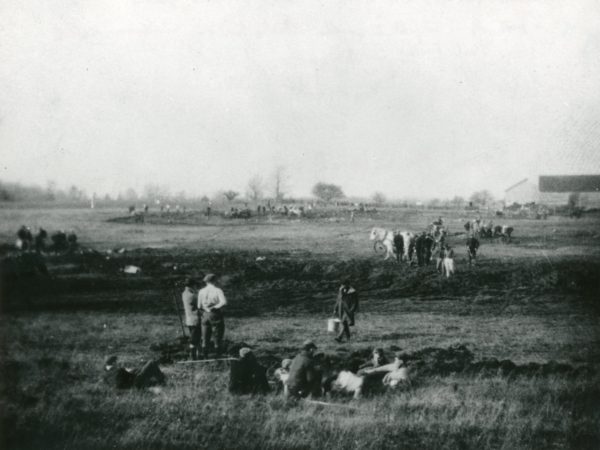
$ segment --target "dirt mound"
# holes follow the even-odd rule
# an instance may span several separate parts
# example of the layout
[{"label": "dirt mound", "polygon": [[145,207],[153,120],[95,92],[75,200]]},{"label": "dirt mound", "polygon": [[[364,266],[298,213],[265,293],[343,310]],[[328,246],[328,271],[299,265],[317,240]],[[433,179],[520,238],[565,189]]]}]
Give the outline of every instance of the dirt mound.
[{"label": "dirt mound", "polygon": [[[516,364],[510,360],[486,359],[475,361],[472,351],[464,345],[456,345],[446,348],[429,347],[413,352],[403,352],[396,346],[391,346],[385,351],[391,361],[395,353],[400,352],[400,357],[409,368],[413,378],[444,376],[455,374],[463,374],[483,376],[539,376],[562,375],[570,378],[594,374],[594,369],[588,365],[575,367],[568,364],[552,361],[542,364],[538,363]],[[352,351],[340,349],[335,353],[320,353],[316,355],[317,364],[326,372],[334,372],[342,370],[358,371],[359,366],[370,359],[371,347]],[[187,359],[187,338],[179,338],[172,341],[153,344],[150,348],[157,353],[157,358],[163,365]],[[284,358],[292,358],[299,350],[291,347],[274,347],[272,348],[259,348],[254,350],[256,357],[272,374]],[[224,341],[225,354],[231,357],[237,357],[240,348],[248,345],[243,342]]]}]

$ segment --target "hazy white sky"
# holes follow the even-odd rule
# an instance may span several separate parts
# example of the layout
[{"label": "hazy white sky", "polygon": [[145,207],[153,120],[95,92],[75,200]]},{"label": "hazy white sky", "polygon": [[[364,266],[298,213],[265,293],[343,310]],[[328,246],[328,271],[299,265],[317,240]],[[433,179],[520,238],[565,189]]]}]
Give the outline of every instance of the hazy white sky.
[{"label": "hazy white sky", "polygon": [[120,0],[49,1],[5,0],[0,3],[0,179],[41,184],[54,179],[62,188],[74,183],[91,192],[112,193],[153,183],[169,185],[172,190],[200,194],[231,188],[244,192],[248,178],[259,173],[267,180],[277,164],[287,167],[289,193],[307,196],[316,181],[339,183],[347,194],[368,196],[379,190],[390,196],[452,197],[487,188],[497,194],[527,175],[570,173],[600,173],[600,3],[596,1],[461,0],[365,1],[240,0],[236,1]]}]

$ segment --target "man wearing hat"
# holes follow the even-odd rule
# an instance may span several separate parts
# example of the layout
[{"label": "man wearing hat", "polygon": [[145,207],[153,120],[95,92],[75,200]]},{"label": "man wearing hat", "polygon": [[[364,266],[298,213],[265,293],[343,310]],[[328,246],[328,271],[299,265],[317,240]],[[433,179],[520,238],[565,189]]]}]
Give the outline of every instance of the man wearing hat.
[{"label": "man wearing hat", "polygon": [[185,323],[189,330],[190,334],[190,341],[189,345],[190,357],[191,360],[196,360],[198,356],[198,348],[200,343],[201,333],[199,319],[199,314],[197,302],[197,282],[191,278],[185,279],[185,287],[182,295],[182,299],[185,316]]},{"label": "man wearing hat", "polygon": [[212,334],[214,334],[217,355],[220,355],[222,348],[222,343],[225,327],[222,309],[227,303],[226,299],[222,290],[214,285],[217,278],[215,274],[207,274],[203,280],[207,285],[198,292],[198,309],[201,315],[202,341],[202,348],[204,357],[207,358]]},{"label": "man wearing hat", "polygon": [[251,349],[247,347],[242,347],[239,352],[240,359],[232,361],[230,371],[229,391],[234,394],[264,394],[270,391],[270,387],[266,375],[266,369],[258,363]]},{"label": "man wearing hat", "polygon": [[358,308],[358,295],[356,290],[350,285],[350,279],[345,279],[340,286],[333,313],[335,317],[339,319],[341,323],[340,331],[338,335],[335,339],[337,342],[341,342],[345,336],[349,341],[350,337],[350,329],[349,327],[354,325],[354,315]]},{"label": "man wearing hat", "polygon": [[297,398],[302,398],[310,395],[317,396],[321,396],[321,372],[317,369],[314,357],[314,352],[317,347],[311,340],[307,340],[303,344],[301,352],[292,360],[289,371],[289,376],[287,382],[288,392],[290,396]]}]

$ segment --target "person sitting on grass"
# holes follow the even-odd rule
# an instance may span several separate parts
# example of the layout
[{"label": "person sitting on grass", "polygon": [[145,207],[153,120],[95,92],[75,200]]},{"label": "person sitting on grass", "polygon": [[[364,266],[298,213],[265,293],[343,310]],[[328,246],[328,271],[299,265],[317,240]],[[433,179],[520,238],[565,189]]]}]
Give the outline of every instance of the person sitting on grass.
[{"label": "person sitting on grass", "polygon": [[117,356],[109,356],[105,361],[103,379],[109,385],[117,389],[129,389],[133,387],[142,389],[165,384],[166,378],[156,361],[151,360],[146,363],[139,369],[130,369],[117,366]]},{"label": "person sitting on grass", "polygon": [[287,383],[289,376],[289,371],[292,361],[292,360],[287,358],[282,360],[281,367],[275,370],[274,375],[276,379],[280,382],[283,389],[284,396],[287,397],[289,393],[288,390]]},{"label": "person sitting on grass", "polygon": [[321,382],[321,373],[316,366],[316,363],[313,356],[317,347],[311,340],[307,340],[303,344],[301,352],[294,358],[290,366],[289,373],[289,377],[287,381],[288,391],[289,396],[296,398],[304,398],[309,396],[320,396],[322,391]]},{"label": "person sitting on grass", "polygon": [[401,354],[399,351],[395,353],[395,357],[393,362],[375,367],[367,368],[363,369],[361,374],[364,375],[381,374],[385,374],[394,371],[398,369],[403,365],[403,361],[401,358]]},{"label": "person sitting on grass", "polygon": [[230,370],[229,391],[233,394],[264,394],[270,391],[270,387],[266,375],[266,369],[259,364],[249,347],[242,347],[239,352],[240,359],[232,361]]},{"label": "person sitting on grass", "polygon": [[372,353],[372,358],[368,361],[360,366],[357,374],[362,375],[370,369],[380,367],[388,364],[389,362],[384,353],[383,349],[379,348],[375,348]]}]

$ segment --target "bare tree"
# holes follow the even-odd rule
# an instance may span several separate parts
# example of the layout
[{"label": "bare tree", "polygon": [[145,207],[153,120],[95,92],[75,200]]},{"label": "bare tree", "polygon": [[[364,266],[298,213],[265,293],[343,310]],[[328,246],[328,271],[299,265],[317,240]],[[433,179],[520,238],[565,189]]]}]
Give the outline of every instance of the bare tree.
[{"label": "bare tree", "polygon": [[261,175],[255,175],[249,180],[247,188],[247,197],[252,200],[256,201],[263,197],[263,181]]},{"label": "bare tree", "polygon": [[280,201],[284,198],[286,188],[284,179],[285,179],[285,166],[277,166],[274,173],[273,178],[274,196],[276,201]]},{"label": "bare tree", "polygon": [[381,192],[375,192],[372,197],[372,199],[375,204],[380,205],[384,204],[387,200],[385,195]]},{"label": "bare tree", "polygon": [[459,196],[455,196],[450,202],[450,203],[454,209],[460,209],[464,207],[466,203],[465,199],[464,198]]}]

